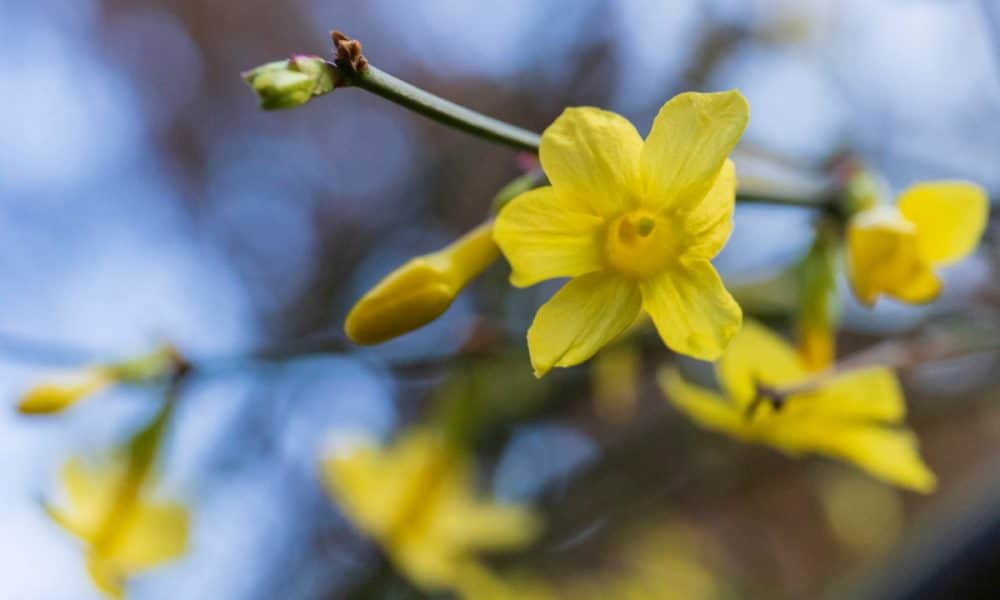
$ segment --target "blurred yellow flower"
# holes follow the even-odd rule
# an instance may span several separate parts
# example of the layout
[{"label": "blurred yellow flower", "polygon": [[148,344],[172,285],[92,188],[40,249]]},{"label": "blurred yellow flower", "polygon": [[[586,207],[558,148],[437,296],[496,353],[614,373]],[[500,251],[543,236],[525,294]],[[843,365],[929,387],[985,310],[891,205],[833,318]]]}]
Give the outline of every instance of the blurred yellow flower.
[{"label": "blurred yellow flower", "polygon": [[437,318],[447,309],[464,286],[499,257],[499,252],[492,238],[492,222],[487,222],[479,226],[440,251],[414,258],[388,275],[358,301],[347,316],[345,323],[345,333],[355,343],[368,345],[381,343],[423,326]]},{"label": "blurred yellow flower", "polygon": [[535,516],[523,507],[500,505],[478,497],[474,492],[472,466],[467,457],[449,445],[432,430],[415,428],[387,447],[380,448],[367,441],[361,441],[346,450],[336,452],[323,463],[323,470],[326,486],[331,495],[357,527],[378,542],[399,570],[424,590],[443,590],[457,586],[463,574],[481,568],[475,555],[477,551],[513,549],[528,543],[537,533],[539,524]]},{"label": "blurred yellow flower", "polygon": [[568,109],[541,135],[540,164],[552,185],[525,192],[506,205],[497,217],[494,238],[512,266],[511,284],[525,287],[550,278],[572,277],[538,312],[528,332],[528,345],[535,374],[540,377],[552,368],[576,365],[593,356],[601,347],[624,331],[644,309],[649,314],[666,345],[678,352],[704,359],[716,359],[739,328],[743,315],[710,262],[726,243],[731,232],[735,187],[734,166],[727,158],[746,126],[749,110],[744,97],[736,90],[710,94],[684,93],[663,105],[645,142],[629,121],[616,114],[589,107]]},{"label": "blurred yellow flower", "polygon": [[65,462],[61,477],[69,502],[65,509],[45,507],[56,522],[87,545],[87,569],[95,585],[109,598],[123,598],[125,582],[129,576],[179,556],[186,551],[188,536],[188,511],[180,504],[149,501],[142,496],[141,481],[136,481],[127,474],[126,461],[119,457],[97,467],[88,464],[78,457]]},{"label": "blurred yellow flower", "polygon": [[941,283],[934,271],[934,267],[955,262],[971,253],[978,244],[987,223],[989,206],[985,191],[974,183],[956,182],[931,182],[914,185],[902,193],[895,208],[880,206],[859,212],[850,219],[847,236],[847,266],[848,276],[855,294],[862,303],[872,306],[882,293],[904,302],[917,303],[932,301],[940,293]]},{"label": "blurred yellow flower", "polygon": [[[665,369],[660,373],[660,383],[670,402],[702,427],[724,433],[744,441],[769,445],[791,455],[815,452],[852,463],[876,476],[899,486],[928,493],[935,487],[935,477],[919,456],[916,438],[912,432],[900,427],[905,417],[905,404],[897,381],[891,370],[881,367],[863,368],[812,380],[808,369],[794,349],[770,331],[749,321],[732,342],[715,369],[725,394],[687,383],[675,370]],[[792,389],[791,393],[767,401],[767,395],[779,393],[782,388]]]},{"label": "blurred yellow flower", "polygon": [[106,368],[98,366],[75,372],[66,373],[64,377],[59,377],[42,383],[29,390],[20,400],[18,404],[18,411],[27,414],[41,414],[58,412],[67,408],[85,397],[95,393],[113,384],[115,379],[112,373]]}]

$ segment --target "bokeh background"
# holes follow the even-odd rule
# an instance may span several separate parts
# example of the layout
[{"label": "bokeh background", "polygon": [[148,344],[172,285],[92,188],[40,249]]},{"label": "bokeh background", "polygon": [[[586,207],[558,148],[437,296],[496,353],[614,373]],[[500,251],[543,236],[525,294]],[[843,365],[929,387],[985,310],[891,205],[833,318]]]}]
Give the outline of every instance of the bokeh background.
[{"label": "bokeh background", "polygon": [[[379,560],[325,496],[317,480],[317,456],[341,435],[361,431],[384,437],[429,413],[444,395],[460,394],[511,417],[491,422],[482,444],[483,485],[505,499],[539,499],[558,510],[544,544],[512,560],[567,577],[596,577],[629,546],[633,529],[664,532],[658,548],[638,560],[665,567],[665,582],[692,581],[730,594],[800,598],[849,588],[900,590],[947,558],[1000,507],[1000,411],[995,352],[909,369],[904,379],[924,454],[942,483],[928,498],[898,492],[846,467],[821,460],[792,461],[770,451],[729,444],[677,417],[655,390],[651,373],[670,357],[663,348],[643,348],[636,392],[608,398],[592,368],[580,367],[533,383],[522,334],[551,285],[518,291],[505,286],[506,266],[497,264],[435,324],[376,349],[358,350],[340,342],[340,324],[350,305],[369,285],[410,256],[437,248],[482,219],[496,190],[524,169],[524,156],[437,125],[359,90],[341,90],[292,112],[263,113],[238,74],[249,67],[298,52],[328,54],[331,27],[361,39],[372,63],[436,93],[537,131],[569,105],[596,105],[623,113],[645,133],[659,105],[679,91],[741,88],[753,108],[738,169],[801,189],[818,184],[831,157],[847,151],[883,175],[893,191],[924,178],[969,178],[1000,195],[1000,5],[994,0],[784,0],[508,0],[504,2],[429,0],[243,0],[0,0],[0,392],[6,403],[55,369],[135,354],[168,340],[197,361],[236,357],[263,347],[316,349],[298,359],[234,364],[195,381],[171,427],[162,470],[162,493],[186,499],[195,514],[191,551],[184,558],[132,581],[132,598],[340,598],[369,579]],[[54,493],[59,465],[71,453],[100,453],[149,418],[161,390],[134,388],[105,393],[55,418],[33,419],[0,410],[0,596],[19,600],[95,598],[77,544],[46,518],[37,501]],[[779,277],[809,247],[811,214],[806,209],[740,206],[733,238],[717,264],[732,287],[745,290],[748,308],[778,322],[793,299]],[[998,296],[994,224],[980,253],[945,272],[947,293],[935,305],[915,308],[884,302],[870,313],[844,294],[845,352],[915,328],[950,311],[996,319]],[[996,553],[996,534],[979,547]]]}]

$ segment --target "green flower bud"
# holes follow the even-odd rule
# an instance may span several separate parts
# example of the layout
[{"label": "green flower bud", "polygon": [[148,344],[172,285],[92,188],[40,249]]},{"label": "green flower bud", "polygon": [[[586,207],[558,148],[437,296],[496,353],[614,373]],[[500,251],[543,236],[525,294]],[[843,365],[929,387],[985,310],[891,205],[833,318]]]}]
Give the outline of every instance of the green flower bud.
[{"label": "green flower bud", "polygon": [[261,102],[261,109],[270,110],[296,107],[306,103],[313,97],[331,92],[336,86],[333,69],[321,57],[309,55],[296,55],[289,59],[265,64],[243,73],[243,78],[257,93]]}]

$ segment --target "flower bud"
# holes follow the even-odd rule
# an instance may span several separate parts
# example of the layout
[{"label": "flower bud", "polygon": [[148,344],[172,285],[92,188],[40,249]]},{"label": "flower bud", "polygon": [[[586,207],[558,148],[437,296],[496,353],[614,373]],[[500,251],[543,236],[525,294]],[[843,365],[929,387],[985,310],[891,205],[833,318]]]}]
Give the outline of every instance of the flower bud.
[{"label": "flower bud", "polygon": [[839,319],[836,284],[838,231],[830,224],[820,224],[814,243],[800,267],[799,276],[800,285],[797,316],[798,350],[805,364],[811,371],[820,371],[830,366],[834,361],[837,323]]},{"label": "flower bud", "polygon": [[23,396],[18,405],[19,412],[26,414],[46,414],[62,411],[75,403],[84,397],[97,392],[113,383],[114,379],[107,369],[99,367],[93,367],[80,372],[69,374],[62,380],[54,380],[42,383],[30,390]]},{"label": "flower bud", "polygon": [[492,222],[479,226],[440,251],[414,258],[388,275],[358,301],[347,316],[344,328],[347,335],[353,342],[365,345],[382,343],[423,326],[437,318],[445,311],[468,282],[488,267],[500,254],[492,238]]},{"label": "flower bud", "polygon": [[23,414],[44,414],[58,412],[67,408],[84,398],[117,383],[140,383],[164,377],[174,373],[184,365],[182,359],[171,346],[164,346],[150,353],[116,363],[91,366],[42,383],[29,390],[18,403],[18,410]]},{"label": "flower bud", "polygon": [[308,102],[312,97],[328,93],[336,87],[333,70],[321,57],[309,55],[296,55],[289,59],[265,64],[243,73],[242,77],[258,94],[263,109],[271,110],[296,107]]}]

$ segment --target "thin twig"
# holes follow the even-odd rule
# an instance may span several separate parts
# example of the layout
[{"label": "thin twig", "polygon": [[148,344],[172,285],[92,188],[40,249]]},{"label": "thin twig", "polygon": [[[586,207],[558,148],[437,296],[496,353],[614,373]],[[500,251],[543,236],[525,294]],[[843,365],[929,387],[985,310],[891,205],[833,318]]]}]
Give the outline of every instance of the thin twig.
[{"label": "thin twig", "polygon": [[494,141],[517,149],[537,152],[540,141],[539,134],[504,122],[477,112],[435,95],[395,77],[369,64],[359,73],[346,75],[352,85],[368,91],[436,121],[454,128],[488,140]]}]

